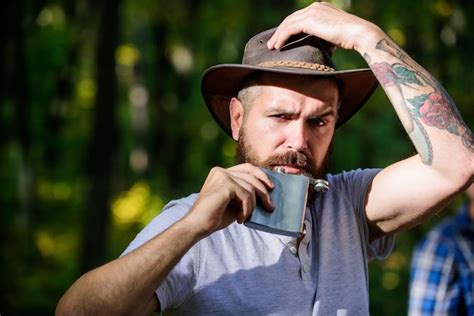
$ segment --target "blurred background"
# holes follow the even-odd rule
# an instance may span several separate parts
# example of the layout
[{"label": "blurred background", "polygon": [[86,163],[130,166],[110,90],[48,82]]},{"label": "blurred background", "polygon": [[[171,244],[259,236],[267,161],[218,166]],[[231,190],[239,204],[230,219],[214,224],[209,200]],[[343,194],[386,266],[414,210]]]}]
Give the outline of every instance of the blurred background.
[{"label": "blurred background", "polygon": [[[221,131],[208,113],[200,95],[200,76],[208,66],[218,63],[239,62],[244,44],[251,35],[278,24],[288,14],[311,3],[304,0],[261,1],[157,0],[69,0],[3,1],[1,12],[0,68],[0,178],[1,238],[0,311],[1,315],[51,315],[60,296],[83,273],[118,256],[141,228],[156,215],[168,200],[198,191],[212,165],[232,165],[235,144]],[[468,126],[474,127],[474,67],[472,61],[474,54],[474,2],[446,0],[337,0],[334,4],[378,24],[401,46],[440,80],[455,100]],[[338,172],[359,167],[382,167],[413,154],[414,150],[380,88],[358,115],[337,132],[331,171]],[[398,235],[395,251],[387,260],[370,263],[371,310],[374,315],[406,315],[408,289],[408,270],[413,246],[425,232],[447,214],[452,214],[464,199],[460,196],[448,209],[425,224]],[[339,68],[365,67],[363,60],[353,53],[336,51],[335,58]]]}]

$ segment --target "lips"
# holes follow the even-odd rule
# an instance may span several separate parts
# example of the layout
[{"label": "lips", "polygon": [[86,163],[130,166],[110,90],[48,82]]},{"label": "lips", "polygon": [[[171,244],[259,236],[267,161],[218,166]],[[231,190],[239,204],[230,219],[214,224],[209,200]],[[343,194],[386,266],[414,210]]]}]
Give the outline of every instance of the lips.
[{"label": "lips", "polygon": [[272,169],[289,174],[306,174],[307,172],[308,171],[304,168],[296,166],[290,165],[277,165],[272,167],[274,168]]}]

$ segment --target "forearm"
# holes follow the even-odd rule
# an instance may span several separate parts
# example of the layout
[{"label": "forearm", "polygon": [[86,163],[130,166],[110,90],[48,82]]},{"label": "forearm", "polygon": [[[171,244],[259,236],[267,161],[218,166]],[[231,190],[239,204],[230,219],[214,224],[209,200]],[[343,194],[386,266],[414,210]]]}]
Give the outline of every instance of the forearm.
[{"label": "forearm", "polygon": [[191,227],[185,220],[181,220],[156,237],[146,243],[132,252],[109,263],[87,273],[75,282],[60,300],[56,312],[61,315],[112,314],[148,314],[152,311],[147,309],[153,305],[154,292],[170,271],[180,259],[202,236]]},{"label": "forearm", "polygon": [[280,49],[290,36],[301,32],[314,35],[344,49],[356,50],[364,57],[375,74],[393,105],[403,125],[411,139],[422,161],[432,172],[436,172],[457,178],[463,178],[467,183],[472,176],[474,167],[472,162],[473,146],[473,134],[463,121],[450,97],[435,79],[396,45],[377,25],[338,9],[327,3],[314,3],[304,9],[300,10],[285,18],[267,43],[268,49]]},{"label": "forearm", "polygon": [[[269,188],[273,188],[273,184],[265,173],[260,169],[249,164],[243,164],[227,169],[216,167],[211,170],[201,190],[198,198],[187,215],[163,232],[132,252],[86,274],[73,284],[60,301],[57,308],[57,314],[87,315],[92,314],[148,314],[153,311],[150,307],[156,306],[155,291],[171,270],[190,248],[200,240],[218,230],[225,228],[238,219],[242,223],[254,208],[257,193],[266,208],[273,209],[270,197]],[[145,306],[142,310],[136,310]]]},{"label": "forearm", "polygon": [[468,178],[472,176],[473,164],[472,156],[474,149],[472,132],[463,121],[453,101],[441,85],[424,69],[412,59],[381,31],[374,31],[371,36],[364,42],[357,49],[366,60],[376,76],[392,103],[404,127],[412,141],[423,163],[438,169],[443,172],[450,172],[462,165]]}]

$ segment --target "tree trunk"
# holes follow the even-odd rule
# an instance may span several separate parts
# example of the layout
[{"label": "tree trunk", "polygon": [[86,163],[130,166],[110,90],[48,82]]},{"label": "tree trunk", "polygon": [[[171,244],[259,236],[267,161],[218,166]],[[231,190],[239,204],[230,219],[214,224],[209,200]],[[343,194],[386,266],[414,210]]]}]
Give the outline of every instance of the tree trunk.
[{"label": "tree trunk", "polygon": [[80,269],[82,273],[87,271],[101,264],[104,260],[107,231],[110,215],[111,180],[117,144],[117,124],[116,120],[117,92],[117,81],[115,71],[115,51],[118,43],[119,17],[119,1],[113,0],[103,0],[97,42],[96,58],[97,80],[97,95],[94,110],[92,139],[87,157],[86,166],[89,186],[83,225],[83,238]]}]

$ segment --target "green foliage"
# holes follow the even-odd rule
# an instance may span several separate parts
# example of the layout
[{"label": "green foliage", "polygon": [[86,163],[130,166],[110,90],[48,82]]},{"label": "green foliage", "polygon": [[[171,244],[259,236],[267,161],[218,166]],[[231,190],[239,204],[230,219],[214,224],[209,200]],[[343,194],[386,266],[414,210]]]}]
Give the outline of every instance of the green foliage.
[{"label": "green foliage", "polygon": [[[0,51],[2,59],[1,76],[0,123],[2,127],[0,177],[1,238],[2,260],[0,310],[1,315],[52,314],[59,298],[80,274],[89,256],[102,263],[117,257],[135,235],[169,200],[198,191],[210,168],[215,165],[230,166],[233,162],[234,143],[220,130],[206,110],[200,94],[200,75],[211,64],[239,62],[243,46],[248,38],[257,32],[276,25],[289,13],[306,5],[312,1],[259,1],[121,0],[117,22],[104,1],[42,1],[22,6],[16,0],[5,1],[2,16],[4,23]],[[474,4],[469,2],[407,0],[386,2],[373,0],[341,1],[335,3],[379,25],[441,81],[455,101],[469,127],[474,125],[472,56],[474,52],[473,24]],[[380,88],[360,113],[337,132],[331,164],[332,172],[361,167],[383,167],[413,154],[414,150]],[[400,234],[393,256],[384,261],[375,261],[370,264],[371,306],[373,315],[402,315],[406,313],[409,262],[414,243],[441,218],[435,218],[425,225]],[[113,70],[99,61],[107,45],[100,45],[100,39],[110,39],[113,34],[104,34],[104,28],[113,22],[118,28]],[[353,53],[336,51],[335,58],[339,68],[365,67],[363,60]],[[406,84],[418,84],[418,79],[401,66],[396,72]],[[93,238],[91,249],[82,249],[88,236]],[[460,203],[459,198],[446,212],[451,213]],[[95,215],[103,215],[103,224],[91,225],[98,221]],[[425,100],[411,99],[410,103],[418,105]],[[103,74],[109,74],[103,82],[99,80]],[[107,88],[107,82],[119,90]]]}]

